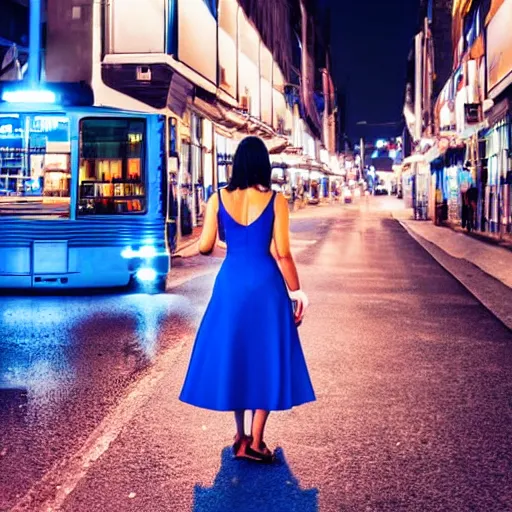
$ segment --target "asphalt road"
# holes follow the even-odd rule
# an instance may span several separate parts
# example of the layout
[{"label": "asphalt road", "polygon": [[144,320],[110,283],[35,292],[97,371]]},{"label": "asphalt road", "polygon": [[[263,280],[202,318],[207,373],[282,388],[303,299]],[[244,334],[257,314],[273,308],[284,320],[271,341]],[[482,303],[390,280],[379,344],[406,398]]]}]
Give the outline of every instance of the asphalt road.
[{"label": "asphalt road", "polygon": [[52,297],[0,297],[0,510],[60,510],[68,512],[249,511],[511,511],[512,505],[512,335],[393,220],[378,198],[365,205],[311,208],[296,215],[291,227],[301,277],[312,304],[300,332],[318,401],[284,413],[271,414],[266,442],[279,450],[279,462],[274,468],[233,461],[229,452],[234,429],[230,415],[194,409],[177,400],[192,347],[194,331],[204,310],[220,259],[190,258],[177,263],[170,292],[160,295],[107,295]]}]

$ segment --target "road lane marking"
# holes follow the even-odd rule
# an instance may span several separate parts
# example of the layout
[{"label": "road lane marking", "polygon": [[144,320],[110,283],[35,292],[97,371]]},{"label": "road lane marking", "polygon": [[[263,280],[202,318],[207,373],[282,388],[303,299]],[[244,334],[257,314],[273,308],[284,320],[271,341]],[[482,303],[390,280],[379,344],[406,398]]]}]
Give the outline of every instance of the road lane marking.
[{"label": "road lane marking", "polygon": [[[100,423],[94,430],[82,446],[75,454],[56,463],[17,503],[10,512],[55,512],[59,510],[67,498],[86,475],[95,462],[106,452],[125,427],[152,396],[156,388],[176,362],[190,338],[189,332],[180,339],[177,345],[169,349],[162,354],[153,368],[140,380],[133,385],[128,393],[114,409]],[[38,498],[42,495],[47,496],[42,504],[38,504]]]}]

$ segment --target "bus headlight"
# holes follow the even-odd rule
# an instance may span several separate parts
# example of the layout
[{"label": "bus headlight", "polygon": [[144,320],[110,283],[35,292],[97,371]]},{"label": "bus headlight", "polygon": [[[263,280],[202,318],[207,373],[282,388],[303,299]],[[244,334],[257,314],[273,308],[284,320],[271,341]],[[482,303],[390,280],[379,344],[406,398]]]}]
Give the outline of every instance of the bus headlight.
[{"label": "bus headlight", "polygon": [[143,259],[150,259],[156,257],[158,253],[155,247],[151,245],[145,245],[136,250],[132,249],[132,247],[128,247],[121,252],[121,256],[126,259],[140,258]]},{"label": "bus headlight", "polygon": [[135,273],[136,277],[139,281],[146,282],[152,282],[156,280],[157,278],[157,273],[154,269],[150,268],[141,268]]},{"label": "bus headlight", "polygon": [[156,248],[153,246],[147,245],[141,247],[138,252],[139,252],[139,257],[144,258],[152,258],[156,256],[157,254]]},{"label": "bus headlight", "polygon": [[130,259],[135,257],[136,253],[137,252],[133,251],[131,247],[128,247],[121,252],[121,256],[126,259]]}]

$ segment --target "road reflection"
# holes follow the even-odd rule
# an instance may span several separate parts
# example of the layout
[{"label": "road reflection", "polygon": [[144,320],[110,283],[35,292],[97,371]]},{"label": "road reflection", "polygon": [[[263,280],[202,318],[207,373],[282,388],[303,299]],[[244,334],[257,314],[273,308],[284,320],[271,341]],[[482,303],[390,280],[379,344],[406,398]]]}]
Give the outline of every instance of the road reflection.
[{"label": "road reflection", "polygon": [[162,327],[173,318],[183,318],[190,314],[191,305],[180,295],[159,295],[127,294],[115,295],[72,297],[68,296],[6,297],[0,300],[0,411],[15,408],[19,394],[13,390],[22,390],[29,405],[44,408],[57,405],[65,399],[74,388],[91,384],[95,376],[120,373],[130,374],[141,370],[154,362],[160,347],[160,335]]}]

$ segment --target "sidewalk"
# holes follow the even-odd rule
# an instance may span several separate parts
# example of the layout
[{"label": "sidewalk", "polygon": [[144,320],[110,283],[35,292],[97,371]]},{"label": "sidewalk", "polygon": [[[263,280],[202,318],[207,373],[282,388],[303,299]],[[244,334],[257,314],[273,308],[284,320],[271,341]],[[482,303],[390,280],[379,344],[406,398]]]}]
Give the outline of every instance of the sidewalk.
[{"label": "sidewalk", "polygon": [[448,227],[440,227],[435,225],[430,221],[417,221],[412,219],[411,210],[399,207],[391,211],[392,215],[409,233],[419,243],[449,272],[464,286],[486,307],[508,327],[512,330],[512,253],[509,249],[492,244]]},{"label": "sidewalk", "polygon": [[490,244],[467,235],[463,232],[456,231],[449,227],[440,227],[435,225],[430,221],[416,221],[411,219],[411,213],[406,209],[393,211],[393,215],[404,227],[439,247],[453,257],[469,261],[491,276],[512,289],[512,252],[504,248]]}]

